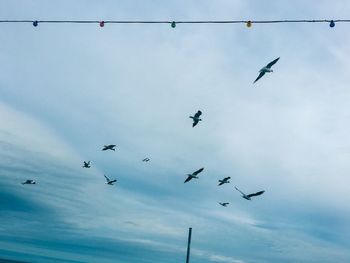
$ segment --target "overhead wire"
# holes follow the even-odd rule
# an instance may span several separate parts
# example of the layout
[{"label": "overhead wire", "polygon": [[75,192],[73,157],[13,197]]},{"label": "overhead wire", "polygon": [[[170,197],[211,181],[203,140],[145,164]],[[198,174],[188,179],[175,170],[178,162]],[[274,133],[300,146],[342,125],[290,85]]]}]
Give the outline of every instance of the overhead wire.
[{"label": "overhead wire", "polygon": [[346,23],[350,22],[350,19],[288,19],[286,20],[170,20],[109,20],[0,20],[0,23],[59,23],[82,24],[91,24],[103,22],[106,24],[174,24],[172,23],[179,24],[245,24],[249,23],[256,24],[266,24],[289,23]]}]

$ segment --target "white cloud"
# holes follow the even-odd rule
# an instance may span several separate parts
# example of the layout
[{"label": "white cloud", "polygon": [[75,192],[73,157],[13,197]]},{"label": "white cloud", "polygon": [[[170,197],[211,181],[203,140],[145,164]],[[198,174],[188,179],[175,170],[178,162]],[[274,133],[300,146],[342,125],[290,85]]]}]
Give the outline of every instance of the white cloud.
[{"label": "white cloud", "polygon": [[[264,254],[271,244],[275,247],[269,256],[281,261],[280,250],[293,259],[299,237],[305,239],[305,253],[316,261],[329,254],[343,259],[349,256],[341,246],[327,250],[319,257],[317,250],[325,247],[322,234],[333,224],[344,225],[349,219],[348,170],[348,138],[349,64],[347,60],[349,41],[346,25],[337,24],[334,30],[323,24],[311,25],[289,24],[285,25],[255,25],[249,30],[243,25],[178,25],[175,29],[159,25],[107,25],[102,29],[97,26],[75,25],[40,25],[35,29],[26,25],[16,25],[16,31],[6,25],[2,35],[0,90],[3,101],[0,105],[0,140],[8,146],[1,148],[3,170],[7,169],[1,179],[2,186],[17,190],[18,181],[29,175],[36,177],[40,183],[20,194],[51,207],[62,217],[64,222],[80,231],[98,236],[130,238],[157,242],[161,239],[177,245],[190,225],[194,227],[200,250],[218,253],[200,252],[209,260],[219,262],[249,262]],[[195,19],[228,19],[302,17],[347,14],[350,7],[344,0],[342,5],[322,1],[316,5],[300,1],[263,4],[255,1],[205,1],[199,5],[194,1],[182,1],[174,3],[140,4],[139,11],[125,1],[116,6],[112,2],[93,4],[64,2],[54,6],[41,1],[41,5],[33,2],[21,3],[22,9],[16,11],[10,4],[0,9],[7,16],[59,17],[63,14],[87,18],[96,17],[167,17]],[[259,68],[277,56],[281,56],[274,73],[266,75],[260,82],[252,85]],[[247,203],[231,186],[236,185],[246,191],[266,190],[264,195]],[[199,180],[183,185],[186,174],[204,165],[205,169]],[[188,116],[200,108],[203,112],[203,121],[193,130]],[[109,142],[119,144],[116,153],[101,153],[100,146]],[[103,184],[103,173],[118,178],[117,187],[109,187]],[[217,179],[230,175],[233,184],[217,188]],[[89,171],[79,168],[83,159],[92,159],[93,168]],[[349,232],[347,228],[334,238],[340,243]],[[230,201],[230,206],[224,210],[216,204],[222,200]],[[238,236],[240,241],[226,242],[223,248],[218,245],[222,239],[227,241]],[[139,161],[146,155],[152,157],[147,166]],[[315,229],[308,223],[310,213],[317,216],[313,220]],[[257,253],[255,257],[246,252],[246,244]],[[232,255],[233,248],[241,251],[239,255]]]}]

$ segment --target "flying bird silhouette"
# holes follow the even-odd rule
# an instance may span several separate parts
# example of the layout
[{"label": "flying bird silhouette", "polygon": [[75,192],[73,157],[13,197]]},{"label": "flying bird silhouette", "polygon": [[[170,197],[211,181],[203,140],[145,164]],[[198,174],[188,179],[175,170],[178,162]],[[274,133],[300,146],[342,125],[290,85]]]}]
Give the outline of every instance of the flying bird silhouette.
[{"label": "flying bird silhouette", "polygon": [[112,180],[110,180],[105,174],[104,176],[106,180],[106,184],[111,185],[113,185],[117,180],[116,179]]},{"label": "flying bird silhouette", "polygon": [[266,74],[264,73],[270,73],[274,71],[270,68],[281,58],[279,56],[278,58],[274,60],[268,64],[259,71],[260,72],[259,75],[256,79],[253,84],[256,82]]},{"label": "flying bird silhouette", "polygon": [[220,180],[218,180],[219,182],[218,186],[228,183],[230,183],[229,179],[231,179],[231,177],[225,177],[224,179]]},{"label": "flying bird silhouette", "polygon": [[90,168],[91,166],[90,165],[90,161],[87,162],[83,161],[83,166],[81,167],[86,168]]},{"label": "flying bird silhouette", "polygon": [[145,158],[141,161],[145,162],[149,162],[151,160],[149,158]]},{"label": "flying bird silhouette", "polygon": [[103,149],[101,150],[103,151],[110,150],[115,151],[115,149],[116,145],[104,145]]},{"label": "flying bird silhouette", "polygon": [[36,184],[36,181],[31,179],[27,179],[26,181],[22,182],[23,186],[25,184]]},{"label": "flying bird silhouette", "polygon": [[200,119],[200,117],[202,113],[199,109],[196,114],[193,116],[188,117],[194,120],[193,121],[192,127],[194,127],[199,123],[197,122],[202,121],[202,119]]},{"label": "flying bird silhouette", "polygon": [[241,193],[243,198],[247,200],[251,200],[251,197],[262,195],[265,191],[261,191],[254,193],[246,195],[247,194],[245,194],[241,191],[235,186],[235,189]]},{"label": "flying bird silhouette", "polygon": [[227,206],[229,203],[228,202],[220,203],[220,202],[218,203],[222,206],[227,207]]},{"label": "flying bird silhouette", "polygon": [[204,169],[205,168],[202,168],[196,171],[191,174],[186,175],[188,176],[186,180],[183,182],[185,183],[193,179],[193,178],[198,179],[198,174],[202,172]]}]

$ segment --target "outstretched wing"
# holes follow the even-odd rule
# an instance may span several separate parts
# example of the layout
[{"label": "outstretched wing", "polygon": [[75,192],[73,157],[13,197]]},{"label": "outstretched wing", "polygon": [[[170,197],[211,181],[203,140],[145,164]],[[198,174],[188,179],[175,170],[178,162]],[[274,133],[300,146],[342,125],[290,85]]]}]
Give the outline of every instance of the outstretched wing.
[{"label": "outstretched wing", "polygon": [[279,56],[278,58],[269,63],[266,67],[267,68],[271,68],[280,58]]},{"label": "outstretched wing", "polygon": [[223,183],[225,182],[221,181],[222,182],[218,181],[221,182],[217,185],[219,186],[225,184]]},{"label": "outstretched wing", "polygon": [[110,180],[105,174],[104,176],[107,182],[110,182]]},{"label": "outstretched wing", "polygon": [[202,113],[199,109],[196,114],[194,116],[195,118],[199,118]]},{"label": "outstretched wing", "polygon": [[247,197],[259,196],[260,195],[264,193],[266,191],[261,191],[247,195]]},{"label": "outstretched wing", "polygon": [[200,173],[204,170],[204,168],[200,168],[200,169],[194,172],[193,175],[196,175]]},{"label": "outstretched wing", "polygon": [[235,189],[241,193],[242,195],[246,195],[244,193],[235,186]]},{"label": "outstretched wing", "polygon": [[185,183],[191,180],[192,178],[189,174],[188,178],[183,182]]},{"label": "outstretched wing", "polygon": [[253,84],[259,80],[259,79],[265,75],[265,72],[263,71],[261,71],[259,75],[253,83]]},{"label": "outstretched wing", "polygon": [[195,127],[198,123],[199,121],[198,120],[194,120],[193,123],[192,127]]}]

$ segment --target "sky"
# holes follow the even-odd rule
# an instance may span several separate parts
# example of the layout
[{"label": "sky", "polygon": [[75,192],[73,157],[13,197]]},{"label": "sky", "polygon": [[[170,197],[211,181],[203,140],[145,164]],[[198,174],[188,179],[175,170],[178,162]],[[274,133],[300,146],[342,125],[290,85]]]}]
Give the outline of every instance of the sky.
[{"label": "sky", "polygon": [[[350,201],[349,186],[350,156],[349,61],[350,45],[349,24],[337,22],[333,29],[327,24],[254,24],[250,29],[243,25],[178,24],[174,29],[169,24],[133,25],[64,24],[3,24],[0,38],[0,258],[24,262],[99,262],[162,263],[185,262],[188,228],[192,226],[191,263],[305,263],[350,262]],[[256,0],[102,1],[87,1],[1,0],[0,5],[0,19],[59,20],[229,20],[292,19],[349,19],[350,5],[349,1],[297,0],[260,1]],[[253,84],[260,68],[279,56],[273,72]],[[249,201],[242,198],[234,186],[247,193],[265,190],[264,194]],[[189,116],[193,114],[201,109],[203,121],[193,128]],[[204,167],[198,179],[184,184],[186,175]],[[105,185],[104,174],[118,180],[115,186]],[[116,152],[100,150],[104,144],[117,144]],[[218,179],[231,176],[231,183],[218,187]],[[37,185],[21,185],[27,179],[36,179]],[[82,163],[91,160],[91,169],[82,169]],[[217,202],[230,202],[226,208]],[[150,157],[150,162],[141,162],[144,157]]]}]

